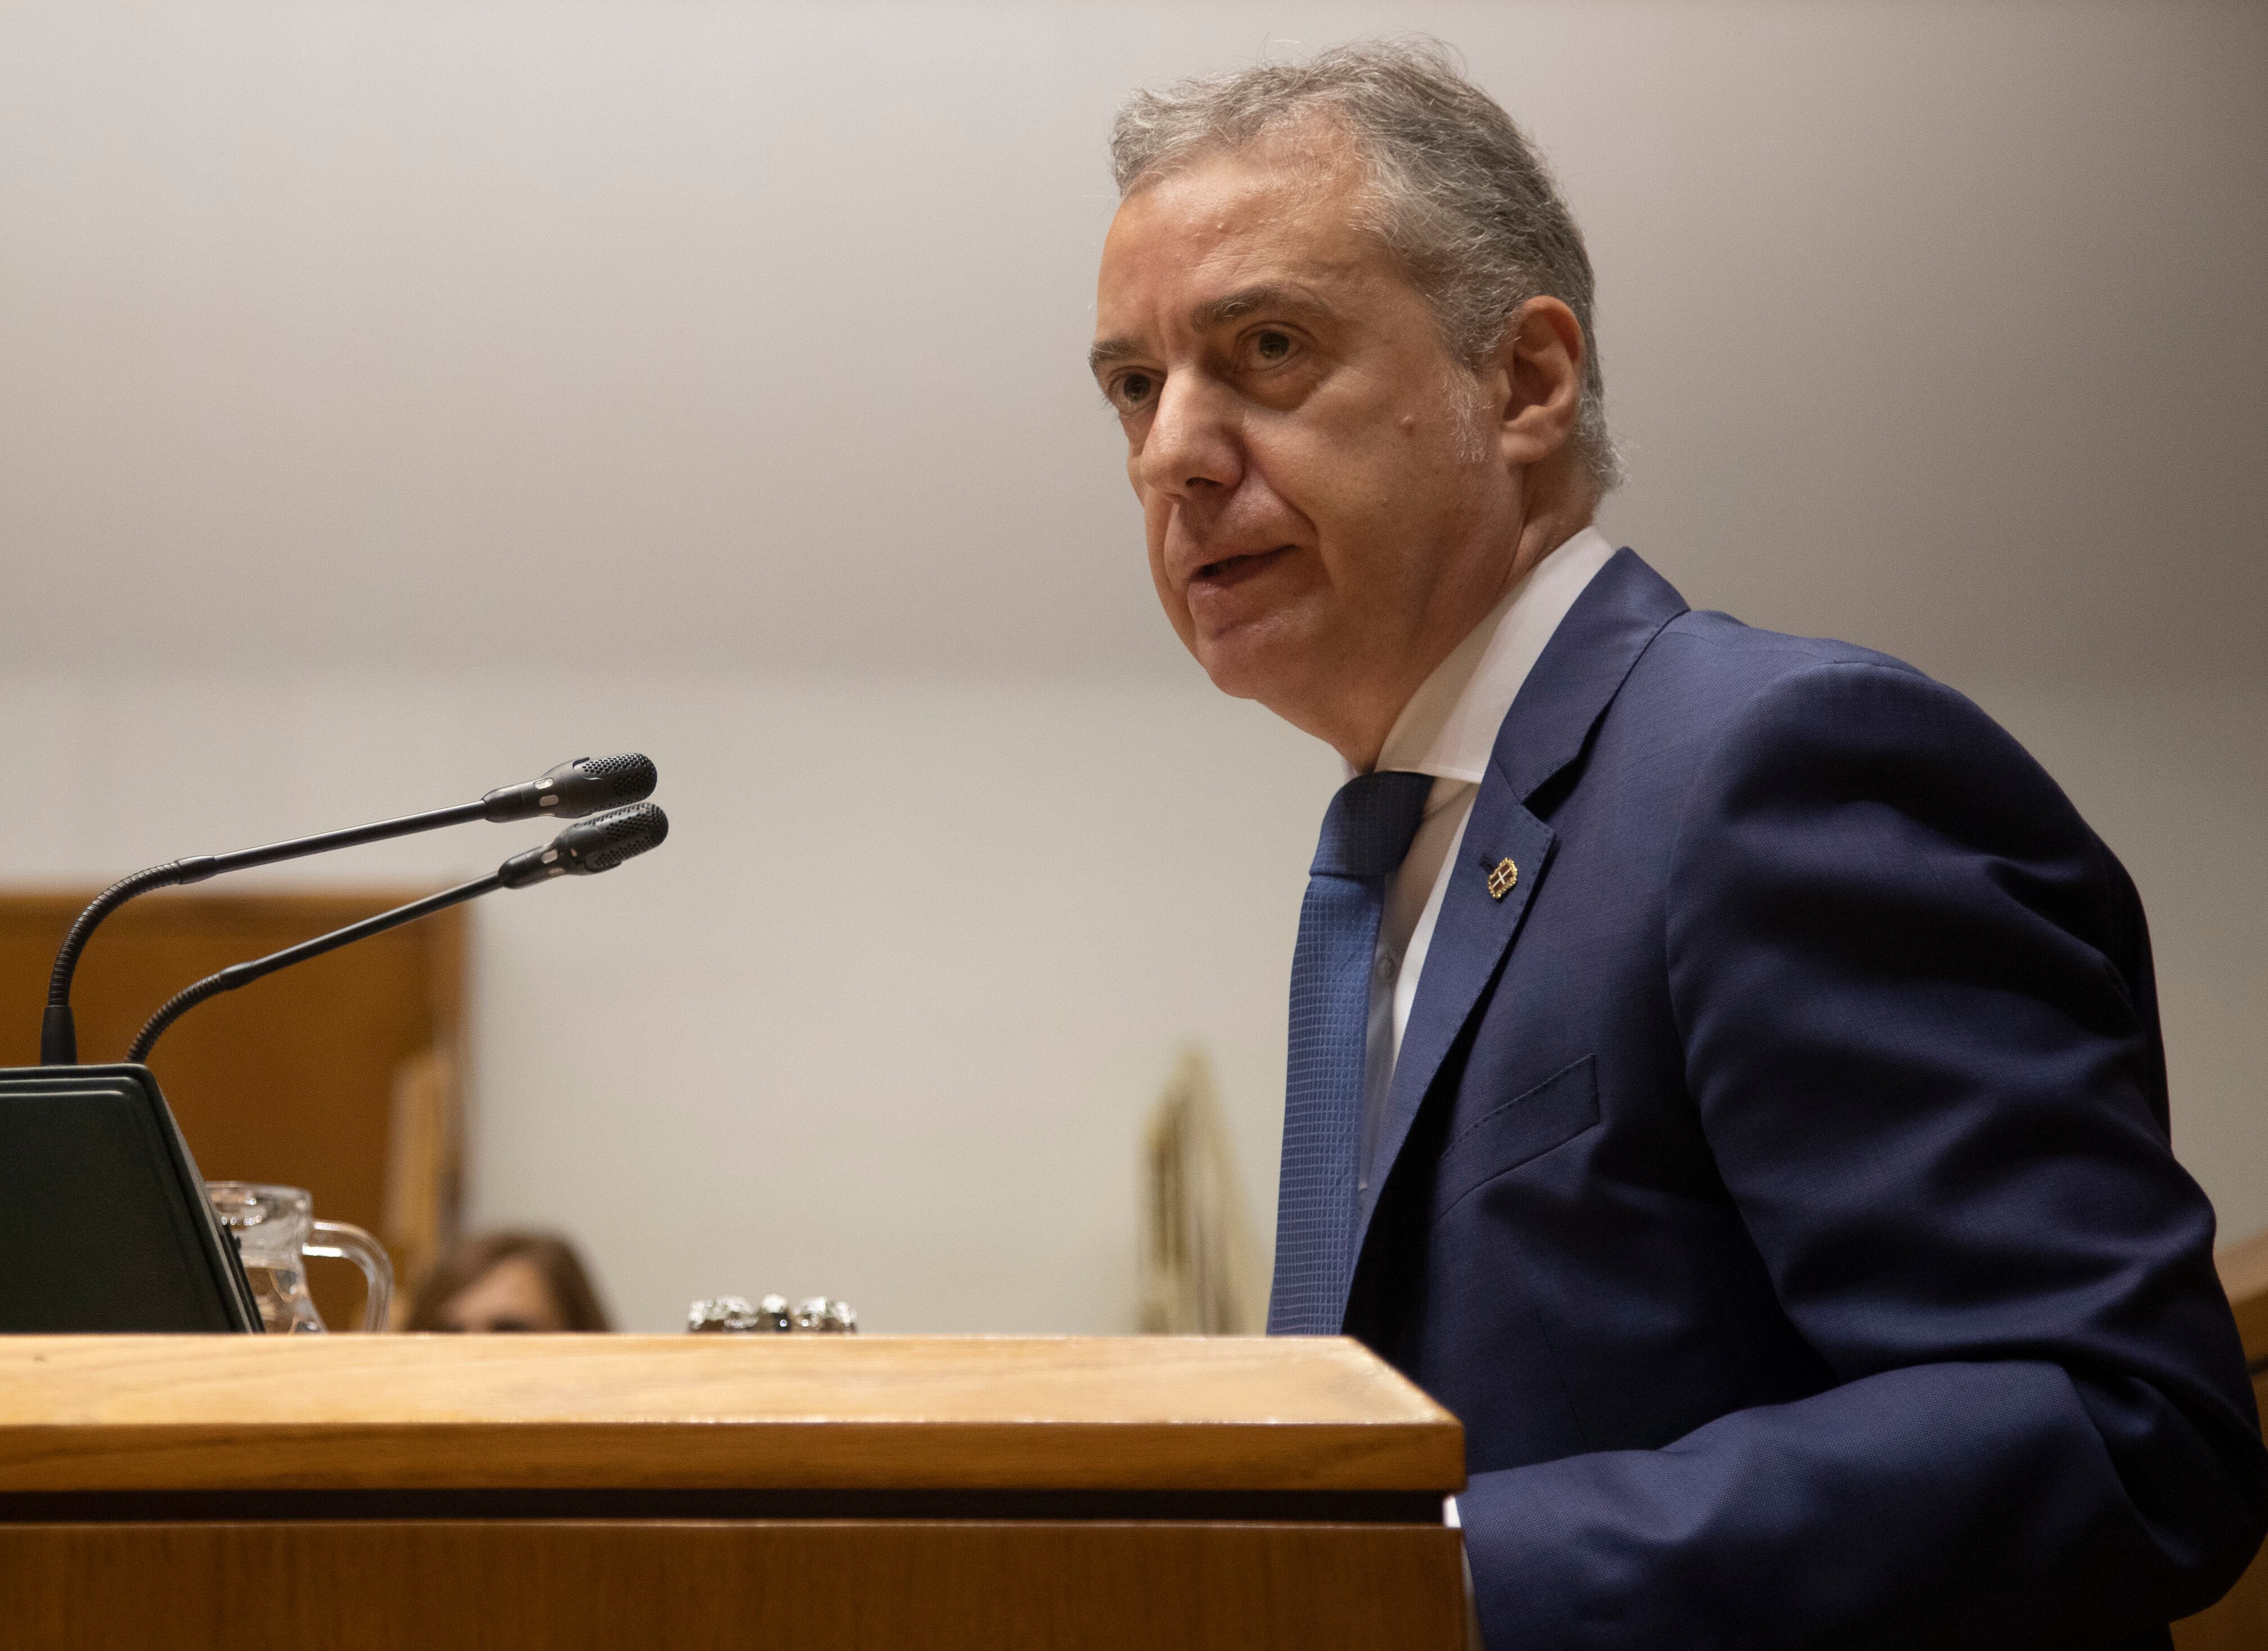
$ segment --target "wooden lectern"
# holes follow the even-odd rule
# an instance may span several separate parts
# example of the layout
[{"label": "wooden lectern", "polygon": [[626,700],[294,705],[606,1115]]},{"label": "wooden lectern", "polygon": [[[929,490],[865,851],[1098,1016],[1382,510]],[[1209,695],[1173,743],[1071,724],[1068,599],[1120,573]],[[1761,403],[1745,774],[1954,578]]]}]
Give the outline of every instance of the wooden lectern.
[{"label": "wooden lectern", "polygon": [[1457,1650],[1464,1626],[1459,1536],[1442,1523],[1442,1500],[1464,1481],[1457,1421],[1356,1344],[1338,1339],[343,1337],[0,1338],[0,1640],[15,1651],[269,1651],[462,1647],[490,1651],[782,1647],[928,1651],[1087,1647]]}]

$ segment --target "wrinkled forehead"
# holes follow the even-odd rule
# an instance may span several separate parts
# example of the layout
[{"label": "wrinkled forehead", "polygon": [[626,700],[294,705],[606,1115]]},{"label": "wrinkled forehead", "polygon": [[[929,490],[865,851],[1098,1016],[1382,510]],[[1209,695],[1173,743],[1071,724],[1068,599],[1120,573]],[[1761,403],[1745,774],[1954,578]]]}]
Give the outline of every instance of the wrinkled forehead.
[{"label": "wrinkled forehead", "polygon": [[1115,335],[1131,327],[1154,328],[1200,309],[1227,291],[1258,284],[1289,281],[1326,291],[1399,274],[1398,265],[1370,227],[1368,174],[1350,144],[1328,133],[1300,142],[1297,130],[1246,146],[1194,154],[1138,181],[1122,202],[1105,241],[1098,280],[1097,335]]}]

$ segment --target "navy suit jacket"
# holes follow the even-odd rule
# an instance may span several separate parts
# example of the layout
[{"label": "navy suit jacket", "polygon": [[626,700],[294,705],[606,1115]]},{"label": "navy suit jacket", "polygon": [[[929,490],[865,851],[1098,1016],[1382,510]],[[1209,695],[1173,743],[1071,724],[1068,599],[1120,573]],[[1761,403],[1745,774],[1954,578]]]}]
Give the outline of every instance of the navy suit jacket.
[{"label": "navy suit jacket", "polygon": [[[1558,628],[1504,722],[1454,868],[1393,1080],[1344,1324],[1462,1419],[1471,1480],[1460,1502],[1480,1619],[1491,1647],[2160,1647],[2166,1621],[2208,1604],[2238,1576],[2268,1525],[2268,1473],[2241,1345],[2213,1267],[2213,1212],[2173,1155],[2144,913],[2124,873],[2037,763],[1971,703],[1898,661],[1851,645],[1770,634],[1699,612],[1627,549],[1604,567]],[[1517,881],[1491,898],[1488,873],[1509,859]]]}]

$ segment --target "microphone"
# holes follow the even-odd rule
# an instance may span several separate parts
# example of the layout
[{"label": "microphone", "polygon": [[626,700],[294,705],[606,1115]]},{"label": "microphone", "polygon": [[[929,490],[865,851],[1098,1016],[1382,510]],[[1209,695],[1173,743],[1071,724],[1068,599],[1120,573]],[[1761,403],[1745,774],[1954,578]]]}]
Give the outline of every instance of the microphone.
[{"label": "microphone", "polygon": [[668,822],[660,807],[639,802],[568,827],[549,846],[512,856],[492,874],[404,905],[259,959],[232,965],[186,988],[163,1005],[139,1032],[127,1055],[128,1064],[143,1064],[159,1036],[180,1017],[198,1004],[284,969],[500,888],[518,888],[564,874],[588,875],[608,870],[659,845],[667,836]]},{"label": "microphone", "polygon": [[600,809],[640,801],[650,796],[659,781],[655,765],[642,754],[626,754],[598,758],[580,757],[556,766],[537,779],[492,791],[483,797],[484,817],[490,822],[513,821],[542,815],[577,819]]},{"label": "microphone", "polygon": [[658,845],[667,837],[667,818],[658,806],[641,802],[569,827],[543,849],[526,851],[505,860],[496,874],[502,887],[515,888],[563,874],[586,875],[606,871]]},{"label": "microphone", "polygon": [[111,886],[87,906],[74,922],[55,957],[42,1028],[40,1061],[44,1065],[70,1065],[77,1063],[76,1029],[69,999],[78,958],[98,925],[126,902],[151,890],[193,883],[219,874],[475,821],[509,822],[544,815],[578,818],[598,809],[639,802],[651,794],[659,781],[655,765],[642,754],[626,754],[598,758],[580,757],[558,765],[534,780],[487,792],[480,801],[218,855],[196,856],[139,871]]}]

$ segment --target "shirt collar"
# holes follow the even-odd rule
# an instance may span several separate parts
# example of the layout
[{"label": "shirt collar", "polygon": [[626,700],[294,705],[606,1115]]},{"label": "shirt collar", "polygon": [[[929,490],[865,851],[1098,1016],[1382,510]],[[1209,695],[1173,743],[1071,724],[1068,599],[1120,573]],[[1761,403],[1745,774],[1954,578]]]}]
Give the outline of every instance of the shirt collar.
[{"label": "shirt collar", "polygon": [[1377,768],[1419,772],[1476,785],[1485,773],[1499,729],[1519,690],[1557,628],[1590,581],[1614,554],[1613,545],[1594,527],[1587,527],[1566,540],[1528,571],[1436,668],[1397,717],[1381,748]]}]

